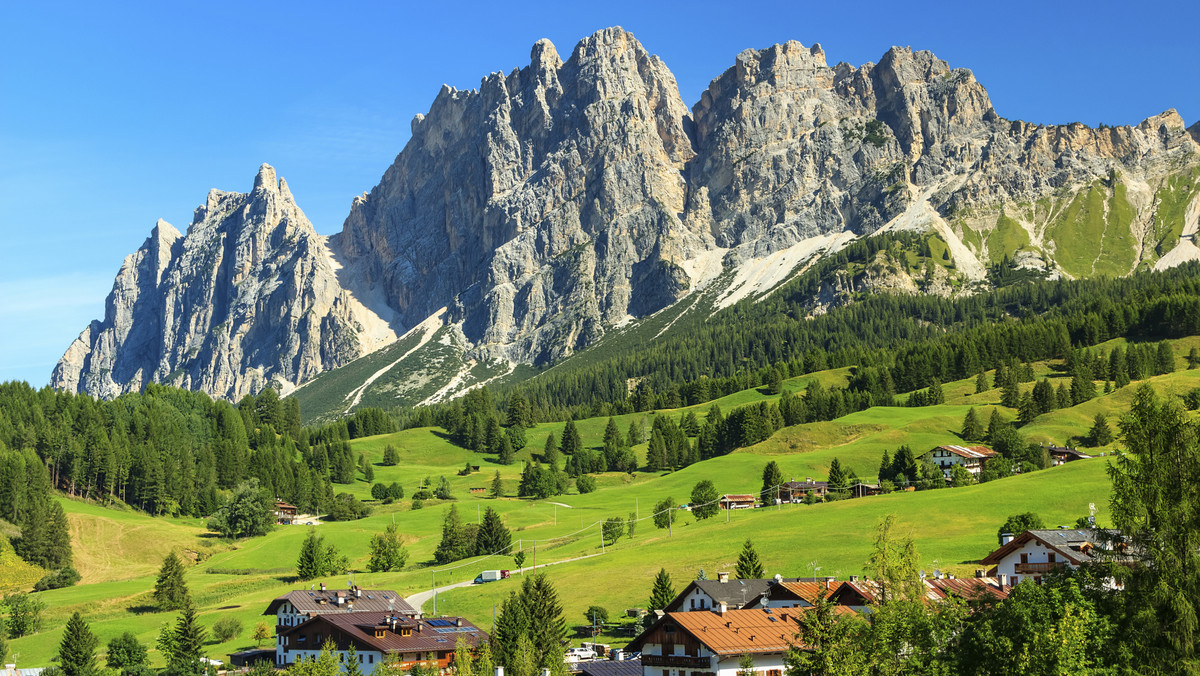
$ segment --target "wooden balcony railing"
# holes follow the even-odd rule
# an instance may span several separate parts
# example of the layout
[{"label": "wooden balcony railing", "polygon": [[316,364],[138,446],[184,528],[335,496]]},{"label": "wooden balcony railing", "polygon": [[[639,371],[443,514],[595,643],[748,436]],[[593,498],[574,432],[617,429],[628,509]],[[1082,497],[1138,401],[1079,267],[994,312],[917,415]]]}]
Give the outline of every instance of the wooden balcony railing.
[{"label": "wooden balcony railing", "polygon": [[1046,563],[1016,563],[1013,570],[1017,574],[1041,574],[1049,572],[1064,565],[1064,562],[1050,562]]},{"label": "wooden balcony railing", "polygon": [[652,655],[643,653],[642,658],[642,662],[644,666],[707,669],[711,667],[711,662],[709,657],[698,657],[674,655]]}]

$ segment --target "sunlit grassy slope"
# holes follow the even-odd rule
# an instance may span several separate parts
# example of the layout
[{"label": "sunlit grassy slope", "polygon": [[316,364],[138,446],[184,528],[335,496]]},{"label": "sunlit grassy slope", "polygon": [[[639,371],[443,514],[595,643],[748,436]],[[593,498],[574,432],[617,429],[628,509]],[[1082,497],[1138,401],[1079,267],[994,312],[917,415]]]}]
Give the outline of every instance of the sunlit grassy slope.
[{"label": "sunlit grassy slope", "polygon": [[[857,574],[869,552],[872,528],[884,514],[896,514],[903,529],[914,535],[926,568],[967,574],[995,546],[995,531],[1009,514],[1035,510],[1051,525],[1072,525],[1095,502],[1101,524],[1106,522],[1110,489],[1103,457],[977,486],[882,496],[824,504],[741,511],[700,522],[683,512],[671,532],[656,529],[647,518],[653,504],[669,496],[677,504],[689,501],[692,487],[702,479],[712,479],[720,492],[757,492],[765,462],[777,460],[786,476],[824,478],[834,457],[863,477],[874,478],[882,452],[906,443],[920,453],[935,445],[955,442],[965,412],[973,405],[984,420],[999,403],[998,389],[976,394],[972,379],[945,384],[946,405],[919,408],[877,407],[835,420],[786,428],[760,444],[671,473],[606,474],[599,477],[600,491],[585,495],[569,494],[547,501],[471,496],[468,488],[487,486],[496,470],[504,477],[507,495],[515,493],[521,462],[506,466],[450,444],[441,429],[417,429],[351,442],[375,464],[376,481],[400,481],[409,496],[423,477],[448,477],[463,521],[475,520],[486,506],[498,510],[532,564],[600,553],[599,520],[636,514],[640,518],[633,538],[623,538],[601,556],[547,568],[559,591],[570,622],[582,622],[584,609],[596,602],[614,612],[645,604],[653,574],[665,566],[680,587],[702,567],[710,574],[732,567],[744,539],[751,537],[770,575]],[[149,608],[149,595],[161,557],[173,549],[193,562],[187,578],[205,626],[228,614],[243,621],[241,637],[209,648],[215,657],[254,645],[249,636],[268,600],[298,585],[279,570],[293,567],[306,526],[280,527],[266,536],[235,543],[222,542],[204,531],[202,520],[152,518],[134,511],[120,512],[65,499],[82,585],[38,594],[49,605],[42,633],[10,641],[21,666],[47,666],[69,613],[81,610],[103,642],[127,630],[152,646],[160,626],[175,617]],[[396,520],[411,555],[405,571],[382,574],[354,573],[354,582],[369,588],[393,588],[405,595],[430,587],[434,574],[430,565],[447,505],[432,500],[416,511],[407,498],[393,505],[377,505],[374,515],[356,522],[323,524],[315,528],[364,571],[370,536]],[[1113,425],[1128,406],[1138,383],[1086,403],[1041,416],[1022,430],[1029,440],[1060,443],[1086,433],[1096,412],[1108,413]],[[437,612],[462,614],[488,628],[493,606],[520,583],[512,580],[440,594]],[[482,569],[513,567],[511,557],[461,561],[454,570],[437,569],[438,585],[473,577]],[[1149,380],[1160,391],[1175,397],[1200,384],[1200,371],[1179,371]],[[562,423],[540,425],[528,432],[529,445],[517,458],[539,453],[548,433],[561,434]],[[785,381],[786,388],[800,391],[811,377],[829,385],[845,383],[849,370],[842,369]],[[578,421],[585,445],[600,446],[606,418]],[[772,397],[751,389],[719,400],[723,410]],[[378,465],[388,444],[400,449],[401,463],[393,467]],[[637,417],[682,414],[678,410],[619,416],[622,432]],[[1036,372],[1062,379],[1056,364],[1036,364]],[[369,498],[369,486],[361,481],[344,489]],[[1174,346],[1181,357],[1200,339],[1185,339]],[[467,462],[483,467],[480,473],[456,475]],[[342,587],[349,580],[341,576],[325,582]]]}]

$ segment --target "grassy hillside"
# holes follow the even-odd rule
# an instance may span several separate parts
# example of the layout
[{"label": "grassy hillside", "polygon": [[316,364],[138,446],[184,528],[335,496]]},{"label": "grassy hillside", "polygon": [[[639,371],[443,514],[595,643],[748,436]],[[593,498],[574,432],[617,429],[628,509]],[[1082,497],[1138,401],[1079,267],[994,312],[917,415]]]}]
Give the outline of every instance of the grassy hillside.
[{"label": "grassy hillside", "polygon": [[[966,488],[902,493],[809,506],[797,505],[735,512],[700,522],[683,511],[671,532],[655,528],[648,513],[663,497],[688,503],[693,485],[711,478],[720,492],[757,492],[764,463],[777,460],[786,476],[824,478],[833,457],[865,477],[874,477],[882,452],[906,443],[920,452],[938,444],[954,443],[965,412],[973,405],[985,416],[999,403],[998,389],[976,394],[973,380],[945,384],[946,405],[919,408],[877,407],[831,421],[788,427],[756,446],[669,473],[608,473],[599,477],[600,490],[586,495],[569,494],[547,501],[473,496],[470,487],[487,485],[497,470],[514,494],[521,463],[506,466],[450,444],[441,430],[426,428],[357,440],[352,445],[375,463],[376,481],[400,481],[409,496],[423,477],[447,476],[464,522],[473,520],[487,507],[496,508],[533,564],[600,553],[599,521],[611,517],[638,517],[635,535],[603,549],[604,555],[547,568],[562,597],[569,623],[582,622],[584,609],[595,602],[614,612],[645,604],[652,575],[665,566],[680,587],[703,567],[710,575],[732,567],[744,539],[751,537],[770,575],[844,575],[860,572],[869,551],[873,527],[884,514],[896,514],[902,527],[914,533],[925,568],[968,574],[995,545],[995,531],[1009,514],[1035,510],[1051,525],[1071,525],[1095,502],[1100,523],[1106,523],[1110,489],[1104,457]],[[149,595],[161,557],[173,549],[193,562],[186,576],[207,627],[223,616],[237,617],[244,626],[240,639],[208,646],[213,657],[253,645],[249,637],[269,599],[297,586],[291,572],[307,527],[281,527],[263,537],[232,543],[213,538],[198,520],[170,520],[64,500],[83,584],[38,595],[49,605],[42,633],[11,641],[22,667],[47,665],[65,620],[75,609],[84,613],[103,642],[127,630],[151,646],[160,627],[176,615],[150,608]],[[365,569],[370,536],[396,521],[412,556],[404,572],[352,575],[358,585],[396,589],[406,596],[431,586],[472,578],[483,568],[512,567],[511,558],[474,559],[439,568],[430,567],[446,505],[433,500],[414,511],[408,498],[391,505],[377,505],[374,515],[356,522],[322,524],[316,527],[359,570]],[[1085,403],[1041,416],[1022,430],[1029,440],[1059,442],[1085,433],[1096,411],[1112,414],[1113,422],[1127,406],[1138,383]],[[520,583],[514,580],[440,594],[437,612],[461,614],[489,628],[492,608]],[[1178,395],[1200,384],[1200,371],[1180,371],[1149,380],[1160,391]],[[813,377],[827,384],[844,383],[849,371],[842,368],[785,381],[785,388],[799,391]],[[562,424],[542,424],[530,431],[521,459],[539,451],[548,433],[560,434]],[[578,421],[585,445],[600,446],[606,418]],[[771,397],[750,389],[717,401],[725,409]],[[402,463],[393,467],[378,465],[388,444],[400,449]],[[637,418],[683,414],[683,409],[618,417],[622,431]],[[1057,364],[1036,364],[1036,372],[1061,379]],[[1180,357],[1200,341],[1192,337],[1174,344]],[[480,474],[456,475],[467,462],[482,466]],[[348,489],[366,499],[370,487],[360,481]],[[328,585],[344,586],[348,578],[326,579]]]}]

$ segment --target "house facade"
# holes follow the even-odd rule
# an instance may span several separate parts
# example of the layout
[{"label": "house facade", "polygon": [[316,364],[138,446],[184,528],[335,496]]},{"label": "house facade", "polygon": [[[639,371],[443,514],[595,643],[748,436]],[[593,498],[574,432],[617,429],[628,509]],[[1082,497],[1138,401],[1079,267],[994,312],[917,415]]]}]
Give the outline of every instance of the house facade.
[{"label": "house facade", "polygon": [[757,496],[750,494],[725,494],[720,499],[719,504],[722,509],[742,509],[753,508],[757,501]]},{"label": "house facade", "polygon": [[795,641],[799,628],[798,618],[804,609],[729,609],[719,606],[714,611],[667,613],[626,647],[631,651],[641,651],[642,676],[738,676],[742,655],[748,655],[754,661],[754,676],[782,676],[785,670],[784,657]]},{"label": "house facade", "polygon": [[285,629],[277,637],[276,667],[285,667],[302,659],[318,657],[326,643],[331,644],[343,672],[348,668],[347,657],[352,646],[360,660],[360,670],[365,674],[372,674],[379,665],[386,663],[406,671],[419,664],[445,673],[451,667],[457,642],[460,638],[471,648],[488,641],[488,635],[465,619],[458,617],[420,619],[379,612],[354,612],[342,614],[323,614],[314,616],[299,625]]},{"label": "house facade", "polygon": [[298,512],[298,508],[290,504],[280,500],[276,500],[274,515],[278,524],[285,525],[289,525],[293,523]]},{"label": "house facade", "polygon": [[711,611],[724,603],[727,608],[741,608],[762,595],[777,580],[771,579],[731,579],[729,572],[719,572],[716,580],[696,580],[689,583],[663,611],[668,612]]},{"label": "house facade", "polygon": [[782,484],[779,491],[780,499],[784,502],[798,503],[804,500],[809,492],[813,493],[814,497],[819,500],[824,500],[828,492],[828,481],[816,481],[811,477],[807,477],[805,481],[799,481],[791,480]]},{"label": "house facade", "polygon": [[951,477],[952,468],[956,465],[962,466],[973,475],[978,475],[987,461],[997,455],[995,451],[983,446],[974,446],[968,447],[953,445],[945,445],[933,449],[929,454],[934,464],[940,468],[947,479]]},{"label": "house facade", "polygon": [[287,631],[302,624],[319,615],[373,612],[410,618],[420,614],[394,590],[365,590],[355,586],[345,590],[330,590],[322,583],[319,589],[295,590],[272,600],[263,614],[276,616],[276,650],[275,661],[278,666],[284,664],[281,637]]},{"label": "house facade", "polygon": [[1045,574],[1060,567],[1077,568],[1085,563],[1104,559],[1122,561],[1130,560],[1118,532],[1089,528],[1079,529],[1030,530],[1013,537],[982,560],[981,564],[995,566],[994,575],[1004,583],[1015,585],[1026,579],[1039,584]]}]

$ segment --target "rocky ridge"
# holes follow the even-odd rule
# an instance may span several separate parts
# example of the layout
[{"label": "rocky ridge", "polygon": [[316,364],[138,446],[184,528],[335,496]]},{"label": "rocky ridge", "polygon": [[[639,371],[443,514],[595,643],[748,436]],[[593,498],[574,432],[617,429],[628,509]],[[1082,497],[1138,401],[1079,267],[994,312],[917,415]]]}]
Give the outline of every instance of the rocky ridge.
[{"label": "rocky ridge", "polygon": [[[414,327],[441,311],[473,360],[539,364],[562,358],[633,319],[647,316],[718,280],[736,279],[721,304],[763,294],[799,266],[854,239],[889,229],[927,230],[943,241],[954,261],[921,291],[966,294],[986,284],[985,268],[1005,255],[1052,275],[1119,274],[1188,257],[1198,224],[1173,222],[1200,219],[1200,123],[1188,129],[1173,110],[1132,126],[1041,125],[1003,119],[969,69],[952,68],[928,52],[892,47],[877,63],[828,65],[822,48],[792,42],[740,53],[689,112],[666,65],[621,28],[608,28],[582,40],[564,62],[548,40],[535,43],[526,67],[487,76],[474,91],[443,87],[426,114],[415,117],[409,142],[375,188],[355,199],[341,232],[329,239],[339,263],[322,268],[314,234],[292,253],[303,272],[292,288],[320,287],[310,300],[254,293],[256,312],[237,329],[261,338],[250,351],[196,334],[209,320],[181,332],[176,318],[194,303],[222,303],[224,296],[204,290],[219,280],[178,262],[181,249],[201,249],[207,229],[194,224],[185,238],[162,228],[122,268],[105,321],[93,323],[68,351],[55,374],[56,386],[107,395],[163,379],[231,397],[274,381],[294,385],[390,339],[386,330],[358,343],[367,326]],[[913,293],[912,283],[883,277],[854,284]],[[375,299],[374,322],[356,321],[353,299]],[[272,273],[251,264],[245,274],[260,284]],[[125,358],[124,353],[158,352],[158,362]],[[322,315],[320,323],[299,319],[310,306]],[[831,294],[848,296],[849,279]],[[273,339],[281,354],[269,359]]]},{"label": "rocky ridge", "polygon": [[272,386],[285,392],[323,371],[346,363],[396,338],[387,321],[365,306],[340,284],[329,249],[294,201],[286,182],[268,165],[261,166],[250,194],[211,190],[204,205],[198,207],[186,236],[161,219],[140,249],[125,260],[107,300],[104,320],[93,321],[70,346],[52,374],[52,387],[107,397],[141,389],[146,383],[161,382],[233,399]]}]

